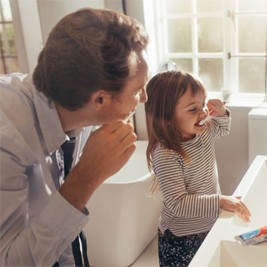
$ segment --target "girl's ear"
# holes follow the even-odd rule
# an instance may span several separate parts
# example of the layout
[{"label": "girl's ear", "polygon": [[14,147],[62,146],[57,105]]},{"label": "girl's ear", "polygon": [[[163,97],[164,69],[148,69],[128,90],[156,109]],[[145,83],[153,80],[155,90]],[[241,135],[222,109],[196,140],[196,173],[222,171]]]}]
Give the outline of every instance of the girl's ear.
[{"label": "girl's ear", "polygon": [[110,103],[112,95],[108,92],[104,90],[99,90],[95,92],[91,95],[91,102],[95,107],[95,108],[99,110],[103,108],[108,104]]}]

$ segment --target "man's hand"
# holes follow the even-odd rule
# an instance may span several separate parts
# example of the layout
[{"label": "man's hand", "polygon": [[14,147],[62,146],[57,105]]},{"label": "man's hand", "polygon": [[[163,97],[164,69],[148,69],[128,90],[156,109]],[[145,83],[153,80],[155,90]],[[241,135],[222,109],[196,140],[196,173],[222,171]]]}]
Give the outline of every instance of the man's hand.
[{"label": "man's hand", "polygon": [[93,193],[102,182],[112,175],[119,171],[126,163],[134,152],[135,148],[136,135],[131,124],[121,121],[117,121],[112,123],[106,124],[91,134],[84,147],[82,155],[79,162],[69,174],[65,182],[59,192],[74,206],[78,209],[82,210]]}]

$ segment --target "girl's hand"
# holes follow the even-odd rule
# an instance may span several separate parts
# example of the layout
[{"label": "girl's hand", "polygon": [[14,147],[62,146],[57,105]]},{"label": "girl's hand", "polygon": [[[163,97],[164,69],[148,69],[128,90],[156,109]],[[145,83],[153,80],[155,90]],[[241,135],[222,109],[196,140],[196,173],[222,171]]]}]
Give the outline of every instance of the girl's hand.
[{"label": "girl's hand", "polygon": [[223,210],[232,212],[237,213],[238,216],[245,222],[250,222],[251,213],[244,203],[241,201],[241,197],[239,196],[235,197],[233,196],[229,196],[221,195],[219,200],[220,202],[220,208]]},{"label": "girl's hand", "polygon": [[226,113],[225,102],[219,99],[211,99],[207,102],[207,106],[210,112],[213,111],[213,115],[216,116],[224,116]]}]

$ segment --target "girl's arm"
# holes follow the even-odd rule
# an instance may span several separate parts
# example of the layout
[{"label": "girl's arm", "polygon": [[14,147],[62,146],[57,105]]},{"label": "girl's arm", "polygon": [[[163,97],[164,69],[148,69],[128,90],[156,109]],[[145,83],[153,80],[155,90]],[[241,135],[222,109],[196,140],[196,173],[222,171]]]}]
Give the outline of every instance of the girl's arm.
[{"label": "girl's arm", "polygon": [[[188,218],[201,217],[217,217],[220,211],[219,202],[219,194],[198,194],[200,188],[202,183],[202,175],[197,176],[199,180],[194,180],[194,184],[195,188],[191,187],[191,191],[193,191],[196,193],[189,193],[186,186],[182,166],[179,162],[179,157],[173,152],[168,152],[164,149],[155,151],[153,158],[153,165],[154,171],[159,181],[162,194],[163,194],[164,203],[167,207],[175,216],[180,217]],[[210,185],[205,185],[208,187]]]},{"label": "girl's arm", "polygon": [[224,102],[219,99],[210,99],[207,104],[208,109],[213,112],[212,118],[212,131],[214,134],[216,138],[220,138],[225,135],[228,135],[230,132],[231,119],[230,112],[225,106],[225,102]]}]

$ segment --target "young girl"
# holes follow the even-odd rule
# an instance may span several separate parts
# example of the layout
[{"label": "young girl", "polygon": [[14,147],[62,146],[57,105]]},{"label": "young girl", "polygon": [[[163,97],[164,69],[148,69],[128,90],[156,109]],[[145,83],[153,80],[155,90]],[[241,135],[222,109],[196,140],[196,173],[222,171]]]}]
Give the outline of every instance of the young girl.
[{"label": "young girl", "polygon": [[[206,105],[206,91],[201,81],[190,74],[182,71],[166,71],[158,74],[151,79],[147,86],[148,101],[145,105],[149,144],[147,150],[147,157],[149,166],[154,172],[158,180],[163,196],[163,207],[160,220],[158,245],[160,266],[164,267],[173,266],[188,266],[193,257],[218,217],[221,210],[226,210],[238,213],[244,221],[249,221],[250,213],[239,197],[225,196],[221,195],[215,157],[214,140],[230,133],[230,113],[225,107],[223,102],[218,99],[209,100]],[[200,123],[212,110],[213,115],[210,122]]]}]

